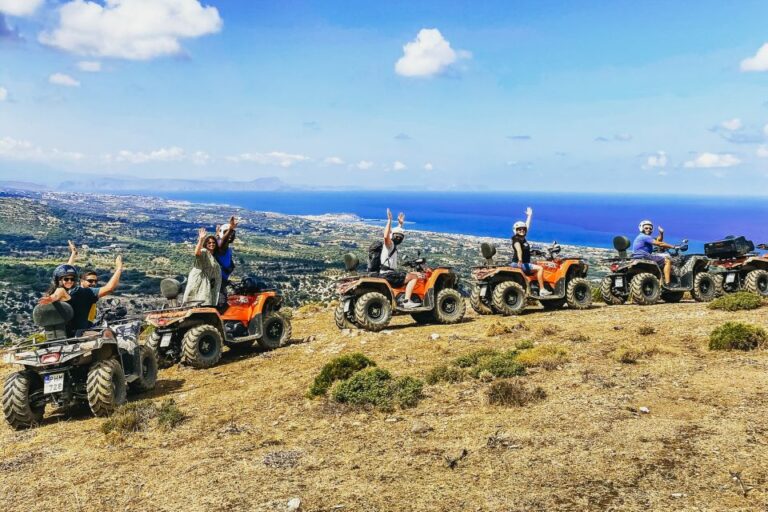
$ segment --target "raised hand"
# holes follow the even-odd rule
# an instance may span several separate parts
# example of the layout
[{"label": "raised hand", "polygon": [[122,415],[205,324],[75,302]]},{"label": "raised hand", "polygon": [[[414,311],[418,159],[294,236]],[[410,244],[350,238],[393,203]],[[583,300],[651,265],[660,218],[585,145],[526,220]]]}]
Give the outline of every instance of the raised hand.
[{"label": "raised hand", "polygon": [[198,237],[199,241],[201,241],[206,237],[207,233],[206,229],[204,227],[200,227],[198,231]]},{"label": "raised hand", "polygon": [[660,226],[658,227],[658,231],[661,235],[662,234],[664,233],[664,229]]},{"label": "raised hand", "polygon": [[531,207],[527,207],[525,211],[525,214],[528,216],[532,216],[533,212],[532,208]]},{"label": "raised hand", "polygon": [[234,215],[232,215],[229,220],[230,227],[231,229],[235,229],[237,225],[237,221]]},{"label": "raised hand", "polygon": [[118,255],[115,260],[115,266],[116,270],[122,269],[123,262],[122,259],[122,255]]},{"label": "raised hand", "polygon": [[75,254],[77,253],[77,249],[74,243],[70,240],[68,240],[68,245],[70,252]]},{"label": "raised hand", "polygon": [[401,226],[404,224],[405,218],[405,214],[402,212],[401,211],[398,215],[398,222]]},{"label": "raised hand", "polygon": [[387,217],[388,221],[391,221],[393,218],[391,211],[388,207],[387,210]]}]

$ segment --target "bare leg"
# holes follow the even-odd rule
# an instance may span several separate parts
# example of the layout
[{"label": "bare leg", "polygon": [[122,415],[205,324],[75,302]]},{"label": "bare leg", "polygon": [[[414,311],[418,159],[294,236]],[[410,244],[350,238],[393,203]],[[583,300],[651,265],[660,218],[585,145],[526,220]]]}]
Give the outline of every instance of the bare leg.
[{"label": "bare leg", "polygon": [[417,283],[417,279],[415,275],[409,274],[406,278],[406,284],[407,282],[405,293],[405,300],[410,301],[413,291]]},{"label": "bare leg", "polygon": [[664,270],[664,274],[665,284],[667,284],[668,285],[671,281],[671,270],[672,264],[671,260],[667,258],[665,261]]},{"label": "bare leg", "polygon": [[543,272],[543,268],[539,267],[537,270],[537,279],[539,286],[539,290],[544,290]]}]

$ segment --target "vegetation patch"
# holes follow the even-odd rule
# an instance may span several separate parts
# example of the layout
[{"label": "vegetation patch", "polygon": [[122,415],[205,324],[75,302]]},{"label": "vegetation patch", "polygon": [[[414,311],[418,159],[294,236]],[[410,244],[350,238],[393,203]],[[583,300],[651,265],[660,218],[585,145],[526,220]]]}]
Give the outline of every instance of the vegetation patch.
[{"label": "vegetation patch", "polygon": [[646,336],[651,335],[656,333],[656,328],[650,325],[643,325],[638,328],[637,331],[639,335]]},{"label": "vegetation patch", "polygon": [[517,350],[488,356],[480,358],[470,371],[470,373],[473,377],[478,378],[482,375],[489,375],[496,378],[504,378],[525,375],[525,368],[519,362],[515,360],[518,354]]},{"label": "vegetation patch", "polygon": [[521,340],[515,344],[515,348],[518,350],[523,350],[530,349],[534,347],[534,345],[533,341],[529,340]]},{"label": "vegetation patch", "polygon": [[480,359],[485,357],[498,355],[498,351],[491,349],[480,349],[461,356],[455,359],[452,364],[460,368],[469,368],[477,364]]},{"label": "vegetation patch", "polygon": [[441,365],[436,367],[432,368],[426,376],[425,380],[427,384],[433,385],[442,382],[456,383],[464,380],[467,376],[467,371],[463,368],[450,365]]},{"label": "vegetation patch", "polygon": [[311,302],[303,305],[299,307],[296,311],[297,314],[304,316],[311,314],[317,313],[325,309],[325,307],[322,303],[318,302]]},{"label": "vegetation patch", "polygon": [[569,350],[561,344],[547,344],[537,346],[519,353],[516,357],[516,361],[521,365],[527,367],[541,367],[550,370],[569,362],[570,358]]},{"label": "vegetation patch", "polygon": [[353,353],[340,356],[333,359],[325,365],[315,379],[307,395],[311,398],[325,394],[330,387],[337,381],[349,379],[355,373],[369,367],[375,367],[376,363],[361,353]]},{"label": "vegetation patch", "polygon": [[157,413],[158,424],[160,428],[167,431],[171,430],[186,419],[186,415],[181,410],[173,399],[168,399],[163,401]]},{"label": "vegetation patch", "polygon": [[529,388],[518,380],[500,380],[490,384],[487,394],[490,405],[515,406],[524,406],[530,403],[542,400],[546,398],[547,394],[541,387]]},{"label": "vegetation patch", "polygon": [[120,437],[131,433],[148,430],[155,419],[157,426],[164,430],[171,430],[186,418],[173,399],[164,400],[159,406],[153,402],[147,401],[130,402],[119,407],[101,426],[101,430],[104,434]]},{"label": "vegetation patch", "polygon": [[626,364],[633,364],[642,359],[647,359],[657,354],[666,353],[670,353],[670,351],[658,345],[647,345],[633,346],[621,345],[612,353],[612,357],[619,362]]},{"label": "vegetation patch", "polygon": [[540,333],[544,336],[552,336],[556,334],[560,331],[559,327],[553,325],[551,326],[545,326],[541,328]]},{"label": "vegetation patch", "polygon": [[422,397],[423,382],[412,377],[403,377],[395,380],[388,371],[374,366],[357,372],[348,379],[340,382],[333,387],[332,398],[339,403],[345,403],[358,406],[371,406],[387,411],[393,409],[395,405],[403,408],[414,407]]},{"label": "vegetation patch", "polygon": [[743,291],[731,294],[727,294],[717,298],[708,304],[708,308],[729,311],[748,310],[757,309],[763,305],[763,299],[758,295],[754,293]]},{"label": "vegetation patch", "polygon": [[604,303],[604,300],[601,292],[599,286],[592,286],[591,290],[592,300],[593,303]]},{"label": "vegetation patch", "polygon": [[715,329],[710,335],[709,348],[712,350],[742,350],[747,351],[765,347],[768,340],[768,335],[763,328],[739,322],[728,322]]}]

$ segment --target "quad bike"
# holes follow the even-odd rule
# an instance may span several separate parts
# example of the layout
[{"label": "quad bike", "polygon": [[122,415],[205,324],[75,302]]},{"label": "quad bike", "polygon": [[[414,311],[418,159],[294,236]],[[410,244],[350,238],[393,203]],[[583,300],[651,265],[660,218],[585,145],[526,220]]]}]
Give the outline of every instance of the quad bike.
[{"label": "quad bike", "polygon": [[350,253],[344,257],[346,271],[354,273],[339,280],[337,286],[340,300],[334,316],[338,329],[359,327],[372,332],[381,331],[388,326],[392,316],[408,314],[419,324],[433,323],[454,324],[462,320],[466,311],[466,305],[458,289],[458,277],[450,267],[429,268],[424,258],[403,261],[402,265],[418,272],[420,276],[414,289],[411,300],[421,305],[414,308],[403,308],[405,286],[393,288],[386,279],[380,277],[378,272],[358,274],[357,269],[359,262],[358,258]]},{"label": "quad bike", "polygon": [[77,332],[75,337],[67,337],[65,325],[73,318],[73,309],[68,303],[53,303],[48,305],[37,305],[33,311],[33,318],[36,324],[45,329],[46,341],[39,343],[27,343],[8,350],[4,359],[6,363],[20,365],[23,369],[9,375],[5,380],[2,397],[3,412],[8,423],[14,429],[28,428],[41,422],[47,403],[59,407],[70,407],[86,402],[95,416],[107,416],[127,400],[127,392],[145,392],[154,388],[158,369],[155,353],[137,343],[142,320],[119,318],[125,315],[125,308],[114,306],[102,315],[103,326]]},{"label": "quad bike", "polygon": [[531,255],[545,258],[534,263],[544,268],[543,277],[545,286],[551,289],[552,295],[539,297],[538,282],[535,274],[527,275],[520,268],[494,264],[493,258],[497,249],[491,244],[485,243],[481,244],[481,252],[485,260],[484,266],[473,268],[472,275],[475,281],[470,297],[470,304],[477,313],[482,315],[495,314],[512,315],[522,313],[527,304],[529,297],[538,300],[545,309],[557,309],[566,304],[572,309],[585,309],[590,307],[592,298],[590,283],[585,279],[589,266],[583,259],[577,256],[558,256],[562,248],[554,241],[545,251],[533,250]]},{"label": "quad bike", "polygon": [[162,309],[149,312],[145,322],[155,327],[146,344],[157,354],[162,368],[180,362],[198,368],[209,368],[221,359],[223,344],[233,350],[252,348],[254,341],[262,348],[271,350],[277,348],[290,339],[292,331],[290,321],[278,313],[282,305],[282,297],[275,289],[267,289],[253,278],[246,278],[239,282],[233,282],[228,285],[228,295],[222,312],[216,307],[203,305],[199,302],[178,303],[178,298],[183,284],[174,279],[164,279],[161,283],[161,293],[169,302]]},{"label": "quad bike", "polygon": [[[718,295],[743,290],[758,294],[764,297],[768,297],[768,255],[759,255],[754,251],[755,247],[752,241],[746,239],[742,237],[727,237],[723,240],[705,244],[705,253],[711,260]],[[756,248],[767,249],[766,244],[759,244]]]},{"label": "quad bike", "polygon": [[627,253],[630,243],[628,237],[618,236],[612,241],[619,254],[618,258],[609,259],[611,273],[602,279],[600,289],[603,300],[608,305],[618,305],[630,300],[639,305],[650,305],[662,300],[671,303],[679,302],[683,297],[685,292],[689,292],[697,302],[709,302],[716,297],[716,284],[714,276],[708,272],[710,261],[704,254],[682,254],[688,249],[687,240],[667,250],[672,261],[671,283],[663,284],[662,268],[651,259],[630,258]]}]

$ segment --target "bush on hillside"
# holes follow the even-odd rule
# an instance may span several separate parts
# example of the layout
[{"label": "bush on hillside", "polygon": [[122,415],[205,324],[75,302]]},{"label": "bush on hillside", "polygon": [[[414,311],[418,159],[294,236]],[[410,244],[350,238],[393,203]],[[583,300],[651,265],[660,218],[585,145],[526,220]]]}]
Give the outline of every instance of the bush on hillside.
[{"label": "bush on hillside", "polygon": [[717,298],[708,304],[708,308],[728,311],[749,310],[760,308],[763,303],[763,299],[758,295],[750,292],[742,291],[731,294],[727,294]]},{"label": "bush on hillside", "polygon": [[764,347],[768,339],[768,335],[763,328],[739,322],[728,322],[715,329],[710,335],[709,348],[712,350],[742,350],[746,351]]},{"label": "bush on hillside", "polygon": [[334,382],[347,379],[357,372],[369,367],[375,367],[376,363],[361,353],[353,353],[340,356],[333,359],[325,365],[315,379],[308,393],[310,398],[322,395],[332,386]]}]

